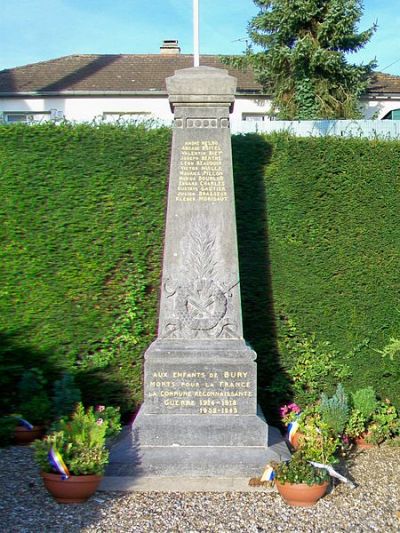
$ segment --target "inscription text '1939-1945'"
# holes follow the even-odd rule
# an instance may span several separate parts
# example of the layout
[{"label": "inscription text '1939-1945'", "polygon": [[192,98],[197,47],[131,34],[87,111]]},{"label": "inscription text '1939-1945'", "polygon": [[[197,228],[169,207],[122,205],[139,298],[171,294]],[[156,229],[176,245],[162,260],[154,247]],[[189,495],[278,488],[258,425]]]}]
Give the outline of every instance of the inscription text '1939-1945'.
[{"label": "inscription text '1939-1945'", "polygon": [[225,185],[224,179],[222,159],[222,150],[218,141],[185,141],[181,149],[180,163],[177,186],[176,201],[181,202],[222,202],[227,201],[228,197]]}]

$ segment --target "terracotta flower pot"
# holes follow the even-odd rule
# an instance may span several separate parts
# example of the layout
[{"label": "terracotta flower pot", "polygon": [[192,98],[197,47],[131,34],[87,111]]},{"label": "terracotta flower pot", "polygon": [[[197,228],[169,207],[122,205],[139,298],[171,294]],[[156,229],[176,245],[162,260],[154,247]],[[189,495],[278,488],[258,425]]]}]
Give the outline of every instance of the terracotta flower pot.
[{"label": "terracotta flower pot", "polygon": [[39,439],[43,436],[44,432],[43,426],[35,426],[30,430],[23,426],[18,426],[15,428],[14,439],[17,445],[26,445],[32,443],[35,439]]},{"label": "terracotta flower pot", "polygon": [[71,476],[67,479],[62,479],[61,475],[57,474],[41,472],[44,484],[46,488],[58,503],[83,503],[95,492],[102,479],[102,476],[94,475],[89,475]]},{"label": "terracotta flower pot", "polygon": [[324,496],[329,485],[328,480],[320,484],[313,485],[301,484],[281,483],[276,479],[276,486],[284,501],[291,506],[310,507],[316,504],[319,499]]},{"label": "terracotta flower pot", "polygon": [[368,436],[368,432],[364,432],[359,436],[354,439],[354,441],[357,447],[361,449],[369,449],[373,447],[374,447],[374,445],[366,440]]},{"label": "terracotta flower pot", "polygon": [[303,435],[304,434],[298,431],[294,434],[294,435],[292,439],[291,446],[296,450],[300,448]]}]

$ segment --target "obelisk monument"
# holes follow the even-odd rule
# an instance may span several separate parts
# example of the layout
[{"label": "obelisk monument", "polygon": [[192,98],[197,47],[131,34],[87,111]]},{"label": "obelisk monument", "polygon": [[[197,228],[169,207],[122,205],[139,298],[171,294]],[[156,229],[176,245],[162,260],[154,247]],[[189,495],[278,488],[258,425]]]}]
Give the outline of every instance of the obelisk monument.
[{"label": "obelisk monument", "polygon": [[[180,70],[166,80],[169,99],[174,115],[173,134],[158,332],[157,338],[145,353],[144,374],[144,402],[127,441],[113,448],[108,475],[132,476],[249,477],[259,475],[268,459],[279,460],[288,453],[285,445],[268,443],[268,427],[261,413],[257,410],[255,353],[243,340],[229,115],[233,105],[237,80],[225,71],[209,67],[197,67]],[[126,445],[131,448],[127,456]]]}]

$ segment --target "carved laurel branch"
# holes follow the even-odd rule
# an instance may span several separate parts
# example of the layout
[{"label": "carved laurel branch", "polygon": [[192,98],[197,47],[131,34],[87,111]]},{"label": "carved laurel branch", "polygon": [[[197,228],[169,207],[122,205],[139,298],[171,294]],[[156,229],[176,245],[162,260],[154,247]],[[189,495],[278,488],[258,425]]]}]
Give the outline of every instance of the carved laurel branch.
[{"label": "carved laurel branch", "polygon": [[199,217],[193,221],[188,237],[187,252],[183,270],[185,281],[178,282],[166,277],[162,288],[168,299],[175,296],[174,311],[163,327],[163,337],[175,337],[181,335],[194,339],[200,335],[207,338],[225,338],[236,337],[237,325],[227,315],[232,289],[240,282],[237,280],[219,281],[217,270],[218,263],[215,252],[216,237],[207,220],[203,217]]},{"label": "carved laurel branch", "polygon": [[205,279],[212,279],[216,274],[217,262],[215,258],[215,244],[216,238],[211,229],[207,221],[204,217],[200,217],[194,221],[190,234],[189,252],[185,264],[186,273],[190,278]]}]

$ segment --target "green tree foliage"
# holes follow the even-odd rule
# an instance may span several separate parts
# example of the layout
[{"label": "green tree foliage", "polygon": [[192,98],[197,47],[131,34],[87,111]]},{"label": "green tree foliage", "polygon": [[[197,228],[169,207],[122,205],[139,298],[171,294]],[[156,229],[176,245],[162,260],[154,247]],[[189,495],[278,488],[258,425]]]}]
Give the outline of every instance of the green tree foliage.
[{"label": "green tree foliage", "polygon": [[270,90],[273,98],[273,110],[283,119],[354,118],[358,116],[357,103],[359,97],[365,90],[375,62],[359,66],[349,63],[346,58],[346,54],[358,51],[369,41],[376,28],[375,25],[362,32],[357,32],[357,26],[363,11],[361,0],[253,0],[261,11],[249,22],[249,35],[252,42],[263,50],[255,52],[250,46],[245,57],[255,70],[257,79]]}]

